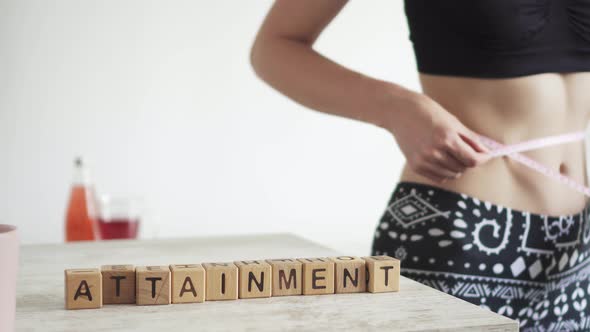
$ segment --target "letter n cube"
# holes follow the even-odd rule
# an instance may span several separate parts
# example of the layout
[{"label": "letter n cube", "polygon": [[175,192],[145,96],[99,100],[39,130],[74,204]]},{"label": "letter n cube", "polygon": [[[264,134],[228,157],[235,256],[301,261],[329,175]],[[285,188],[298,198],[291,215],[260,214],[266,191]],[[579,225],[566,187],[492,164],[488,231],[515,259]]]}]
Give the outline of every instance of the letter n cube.
[{"label": "letter n cube", "polygon": [[263,260],[247,260],[243,261],[235,261],[234,264],[239,268],[239,299],[252,298],[270,297],[272,288],[272,277],[271,266]]},{"label": "letter n cube", "polygon": [[335,264],[335,293],[351,293],[366,292],[366,272],[365,261],[361,258],[350,256],[340,256],[331,258]]}]

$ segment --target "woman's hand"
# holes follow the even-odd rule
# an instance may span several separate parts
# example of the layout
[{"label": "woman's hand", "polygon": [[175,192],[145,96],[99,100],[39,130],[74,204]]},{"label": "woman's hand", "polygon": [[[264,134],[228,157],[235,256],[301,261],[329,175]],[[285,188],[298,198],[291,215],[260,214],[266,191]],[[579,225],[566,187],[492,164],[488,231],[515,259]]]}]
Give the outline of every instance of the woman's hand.
[{"label": "woman's hand", "polygon": [[478,140],[478,135],[463,125],[457,118],[428,96],[416,93],[405,99],[406,101],[398,105],[399,109],[393,114],[385,127],[393,134],[407,160],[409,166],[413,171],[434,181],[443,183],[450,179],[458,178],[464,172],[489,160],[488,149]]}]

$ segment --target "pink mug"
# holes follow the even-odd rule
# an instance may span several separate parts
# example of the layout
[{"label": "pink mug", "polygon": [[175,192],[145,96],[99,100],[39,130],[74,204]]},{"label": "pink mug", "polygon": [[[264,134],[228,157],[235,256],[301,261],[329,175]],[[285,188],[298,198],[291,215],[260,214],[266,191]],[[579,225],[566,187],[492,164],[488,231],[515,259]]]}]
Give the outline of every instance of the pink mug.
[{"label": "pink mug", "polygon": [[15,331],[16,295],[16,284],[18,264],[18,260],[19,242],[17,232],[17,228],[14,226],[0,224],[0,331]]}]

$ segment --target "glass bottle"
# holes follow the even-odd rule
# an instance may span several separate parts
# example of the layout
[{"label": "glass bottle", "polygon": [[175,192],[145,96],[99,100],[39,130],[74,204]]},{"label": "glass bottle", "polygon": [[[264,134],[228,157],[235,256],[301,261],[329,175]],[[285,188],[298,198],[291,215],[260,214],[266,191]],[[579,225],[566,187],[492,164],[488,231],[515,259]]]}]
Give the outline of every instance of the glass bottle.
[{"label": "glass bottle", "polygon": [[77,157],[75,161],[74,168],[74,176],[66,215],[65,226],[65,234],[66,242],[77,241],[89,241],[99,239],[96,217],[96,202],[93,188],[88,171],[85,167],[81,158]]}]

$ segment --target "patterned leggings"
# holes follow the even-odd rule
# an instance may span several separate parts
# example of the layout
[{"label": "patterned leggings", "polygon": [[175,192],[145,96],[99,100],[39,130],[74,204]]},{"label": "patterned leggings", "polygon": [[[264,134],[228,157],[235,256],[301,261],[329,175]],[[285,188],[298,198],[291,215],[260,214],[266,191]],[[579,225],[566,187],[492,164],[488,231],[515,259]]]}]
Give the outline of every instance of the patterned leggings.
[{"label": "patterned leggings", "polygon": [[376,229],[372,251],[373,255],[387,254],[401,259],[401,275],[518,321],[521,331],[590,331],[590,205],[577,215],[547,216],[506,208],[459,193],[427,185],[410,182],[400,182],[395,189],[388,206]]}]

